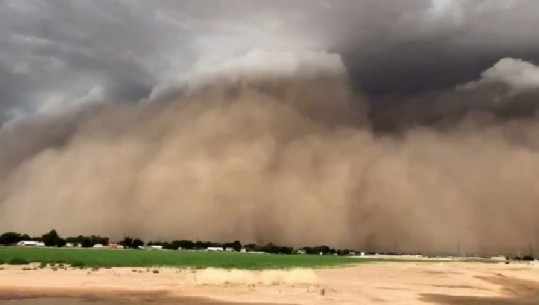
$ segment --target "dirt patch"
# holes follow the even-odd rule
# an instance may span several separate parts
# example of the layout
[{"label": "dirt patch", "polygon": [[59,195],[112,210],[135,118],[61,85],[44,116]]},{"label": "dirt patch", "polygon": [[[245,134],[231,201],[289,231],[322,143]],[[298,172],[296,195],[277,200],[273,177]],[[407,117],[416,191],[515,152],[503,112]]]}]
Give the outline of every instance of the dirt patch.
[{"label": "dirt patch", "polygon": [[503,295],[499,297],[460,296],[437,294],[423,294],[421,299],[434,303],[452,305],[535,305],[539,304],[539,282],[538,282],[506,277],[500,274],[487,277],[476,277],[490,283],[502,286]]},{"label": "dirt patch", "polygon": [[200,285],[216,285],[218,286],[227,284],[232,285],[314,285],[318,284],[318,279],[313,270],[305,269],[277,270],[252,271],[240,270],[227,270],[210,268],[198,272],[196,276],[196,282]]},{"label": "dirt patch", "polygon": [[[56,305],[83,305],[87,304],[98,305],[148,304],[165,305],[171,304],[178,305],[221,305],[225,304],[230,305],[248,305],[251,303],[244,303],[224,302],[203,297],[177,296],[171,295],[165,291],[142,292],[121,290],[113,290],[89,291],[73,289],[47,289],[46,291],[35,289],[31,290],[0,291],[0,298],[1,304],[12,305],[43,305],[47,304]],[[256,305],[271,305],[266,303]]]},{"label": "dirt patch", "polygon": [[451,289],[451,288],[455,289],[456,288],[465,289],[482,290],[489,290],[485,288],[477,287],[470,285],[431,285],[432,287],[443,288],[447,288]]}]

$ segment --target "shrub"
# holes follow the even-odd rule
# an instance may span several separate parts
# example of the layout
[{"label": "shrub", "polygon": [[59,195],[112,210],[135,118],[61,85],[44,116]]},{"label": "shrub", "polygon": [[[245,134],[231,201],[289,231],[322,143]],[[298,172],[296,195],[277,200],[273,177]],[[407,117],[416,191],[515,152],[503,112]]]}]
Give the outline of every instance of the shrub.
[{"label": "shrub", "polygon": [[84,267],[85,265],[84,263],[79,261],[76,261],[71,263],[71,267],[75,267],[73,268],[80,267]]},{"label": "shrub", "polygon": [[41,262],[39,266],[39,268],[43,269],[43,268],[47,267],[47,263],[45,262]]},{"label": "shrub", "polygon": [[14,258],[9,261],[8,260],[8,264],[13,265],[26,265],[30,263],[28,260],[21,258]]},{"label": "shrub", "polygon": [[153,270],[152,272],[156,274],[159,273],[159,270]]}]

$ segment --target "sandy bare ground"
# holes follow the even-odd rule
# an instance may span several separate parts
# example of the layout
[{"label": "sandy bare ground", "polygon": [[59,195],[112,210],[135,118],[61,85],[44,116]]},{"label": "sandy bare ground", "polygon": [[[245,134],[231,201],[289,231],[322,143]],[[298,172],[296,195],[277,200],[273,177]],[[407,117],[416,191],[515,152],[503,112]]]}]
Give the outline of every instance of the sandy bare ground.
[{"label": "sandy bare ground", "polygon": [[73,269],[56,271],[49,269],[25,270],[20,266],[4,266],[0,273],[0,298],[56,296],[119,296],[124,298],[142,296],[151,299],[167,299],[190,296],[245,303],[302,304],[431,304],[499,305],[539,304],[539,265],[521,264],[509,264],[461,263],[457,262],[395,263],[365,264],[343,268],[309,270],[303,269],[286,271],[196,270],[182,270],[166,268],[123,268],[101,269],[97,271]]}]

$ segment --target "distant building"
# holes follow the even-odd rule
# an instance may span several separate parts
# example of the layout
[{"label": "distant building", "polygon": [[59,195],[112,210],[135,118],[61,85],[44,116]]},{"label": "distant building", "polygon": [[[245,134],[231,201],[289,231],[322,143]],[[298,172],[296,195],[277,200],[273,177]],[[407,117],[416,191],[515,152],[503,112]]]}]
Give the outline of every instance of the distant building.
[{"label": "distant building", "polygon": [[106,246],[109,248],[114,249],[124,249],[124,246],[120,244],[116,243],[110,243]]},{"label": "distant building", "polygon": [[65,247],[71,248],[74,247],[81,248],[82,246],[82,244],[80,243],[66,243]]},{"label": "distant building", "polygon": [[42,242],[36,241],[19,241],[21,242],[17,243],[17,246],[22,246],[39,247],[43,247],[46,245]]},{"label": "distant building", "polygon": [[494,261],[497,261],[502,262],[506,261],[506,257],[504,256],[496,256],[489,258]]},{"label": "distant building", "polygon": [[207,251],[214,252],[218,252],[223,251],[223,247],[209,247],[208,246]]},{"label": "distant building", "polygon": [[104,248],[104,245],[100,244],[96,244],[92,247],[95,248]]}]

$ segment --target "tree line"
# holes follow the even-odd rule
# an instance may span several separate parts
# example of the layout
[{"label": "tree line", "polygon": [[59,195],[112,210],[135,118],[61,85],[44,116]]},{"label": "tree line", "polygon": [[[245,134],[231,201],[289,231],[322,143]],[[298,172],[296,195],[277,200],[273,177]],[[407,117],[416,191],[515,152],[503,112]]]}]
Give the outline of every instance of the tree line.
[{"label": "tree line", "polygon": [[[305,247],[297,248],[269,243],[262,245],[252,243],[243,245],[239,240],[231,242],[221,243],[206,241],[180,240],[166,241],[152,241],[145,243],[142,239],[126,236],[117,244],[129,249],[139,249],[145,246],[158,246],[168,250],[176,250],[180,249],[187,250],[205,250],[210,247],[221,248],[224,250],[230,249],[234,251],[239,252],[243,250],[249,252],[261,252],[275,254],[290,254],[301,253],[319,255],[348,255],[354,252],[348,249],[334,249],[328,246]],[[90,248],[99,244],[105,246],[109,244],[110,238],[96,235],[85,236],[81,235],[73,237],[62,238],[55,229],[37,237],[32,237],[27,234],[20,234],[16,232],[7,232],[0,235],[0,245],[15,245],[22,241],[35,241],[42,242],[48,247],[64,247],[68,244],[77,245],[84,248]]]},{"label": "tree line", "polygon": [[84,236],[80,235],[76,237],[71,237],[63,238],[59,235],[57,231],[53,229],[47,233],[36,237],[32,237],[27,234],[20,234],[16,232],[7,232],[0,235],[0,245],[14,245],[22,241],[30,241],[43,242],[45,246],[52,247],[65,247],[68,243],[77,244],[87,248],[92,247],[97,244],[101,244],[106,245],[109,243],[109,238],[94,235],[88,236]]},{"label": "tree line", "polygon": [[[270,243],[260,245],[252,243],[243,245],[237,240],[233,242],[221,243],[206,241],[181,240],[165,241],[150,241],[146,244],[142,239],[125,236],[122,240],[116,243],[128,249],[140,249],[145,246],[158,246],[163,249],[170,250],[205,250],[210,247],[217,248],[224,250],[230,249],[234,251],[259,252],[275,254],[293,254],[330,255],[350,255],[355,254],[355,251],[348,249],[335,249],[324,245],[320,246],[293,248],[295,247],[277,245]],[[21,241],[32,241],[41,242],[48,247],[65,247],[69,244],[79,246],[85,248],[90,248],[96,245],[101,245],[106,246],[110,244],[110,238],[97,235],[93,235],[85,236],[81,235],[63,238],[54,229],[40,236],[34,237],[27,234],[22,234],[15,232],[7,232],[0,235],[0,245],[8,246],[15,245]],[[506,259],[530,261],[534,259],[536,255],[531,254],[525,255],[519,255]],[[396,255],[400,253],[380,253],[387,254]],[[375,254],[370,251],[365,254]]]}]

